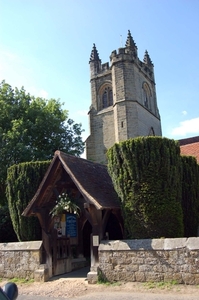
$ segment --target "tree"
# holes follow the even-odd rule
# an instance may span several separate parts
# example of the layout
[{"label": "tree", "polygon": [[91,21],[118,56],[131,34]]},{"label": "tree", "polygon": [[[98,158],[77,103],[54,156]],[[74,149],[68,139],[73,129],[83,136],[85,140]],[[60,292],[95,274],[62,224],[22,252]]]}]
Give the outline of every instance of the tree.
[{"label": "tree", "polygon": [[36,98],[27,93],[23,87],[20,90],[16,88],[14,89],[4,81],[0,85],[0,166],[0,181],[1,195],[4,195],[5,191],[5,182],[8,167],[22,162],[47,160],[52,159],[53,155],[56,150],[60,150],[70,154],[79,156],[84,151],[84,144],[82,140],[81,133],[82,133],[81,124],[77,124],[72,120],[68,118],[68,111],[61,108],[62,105],[59,100],[52,99],[48,100],[41,98]]},{"label": "tree", "polygon": [[181,190],[182,190],[180,149],[178,144],[174,140],[158,137],[141,137],[132,139],[116,144],[108,150],[108,169],[115,188],[121,200],[122,211],[124,220],[125,238],[149,238],[172,237],[179,237],[183,236],[183,216],[181,202]]},{"label": "tree", "polygon": [[[77,124],[72,120],[68,118],[68,111],[62,109],[62,105],[59,100],[52,99],[48,100],[41,98],[36,98],[27,93],[23,87],[20,90],[16,88],[14,89],[3,80],[0,84],[0,171],[0,215],[7,215],[6,224],[11,224],[5,193],[7,170],[10,166],[24,162],[48,160],[52,158],[56,150],[60,150],[70,154],[80,156],[84,149],[84,144],[81,135],[83,131],[80,124]],[[5,225],[5,218],[0,218],[0,236],[4,235],[3,225]],[[14,233],[10,227],[10,229],[14,237]],[[6,240],[10,240],[8,236]]]}]

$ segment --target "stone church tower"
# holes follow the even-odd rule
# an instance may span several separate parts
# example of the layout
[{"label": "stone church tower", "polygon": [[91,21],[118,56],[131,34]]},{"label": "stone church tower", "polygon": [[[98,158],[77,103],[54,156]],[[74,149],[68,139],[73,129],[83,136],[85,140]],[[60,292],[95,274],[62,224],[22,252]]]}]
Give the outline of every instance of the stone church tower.
[{"label": "stone church tower", "polygon": [[90,160],[101,163],[106,163],[106,152],[115,143],[139,136],[147,136],[152,135],[161,136],[161,124],[160,117],[157,105],[154,72],[153,64],[146,50],[143,61],[138,60],[137,47],[131,35],[129,30],[125,47],[112,52],[110,58],[110,67],[108,62],[102,65],[94,43],[90,58],[90,77],[92,102],[89,113],[90,121],[90,135],[86,141],[86,157]]}]

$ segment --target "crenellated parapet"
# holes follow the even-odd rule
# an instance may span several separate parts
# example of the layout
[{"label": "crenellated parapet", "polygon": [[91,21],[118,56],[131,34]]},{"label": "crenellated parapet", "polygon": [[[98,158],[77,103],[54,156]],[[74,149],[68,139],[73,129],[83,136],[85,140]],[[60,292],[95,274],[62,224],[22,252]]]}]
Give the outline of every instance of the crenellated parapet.
[{"label": "crenellated parapet", "polygon": [[154,69],[153,64],[148,64],[144,61],[140,61],[139,59],[139,65],[140,71],[141,71],[146,75],[144,76],[150,77],[148,78],[154,81]]},{"label": "crenellated parapet", "polygon": [[110,57],[110,61],[111,59],[112,63],[115,58],[117,59],[122,55],[126,55],[126,57],[124,58],[130,59],[128,58],[136,60],[137,56],[137,48],[136,44],[133,39],[131,35],[130,30],[128,30],[128,34],[126,42],[125,47],[121,48],[118,49],[118,53],[115,49],[112,53]]},{"label": "crenellated parapet", "polygon": [[139,61],[138,57],[134,55],[134,51],[133,53],[129,48],[124,47],[126,48],[119,48],[117,52],[117,50],[112,51],[112,52],[110,56],[111,67],[116,63],[120,61],[127,61],[133,63],[139,63]]},{"label": "crenellated parapet", "polygon": [[138,49],[131,35],[130,30],[128,30],[128,34],[125,46],[113,51],[112,52],[110,56],[110,66],[108,62],[102,64],[96,47],[94,43],[93,45],[93,49],[92,49],[89,62],[90,66],[91,75],[91,79],[95,77],[96,76],[103,75],[108,72],[106,71],[110,71],[113,66],[113,65],[121,61],[123,62],[127,62],[132,63],[138,67],[139,71],[143,72],[145,75],[150,77],[150,80],[154,80],[154,67],[151,59],[146,49],[143,61],[141,61],[138,57]]},{"label": "crenellated parapet", "polygon": [[110,70],[109,63],[107,62],[101,65],[101,71],[104,72],[102,71],[106,71]]},{"label": "crenellated parapet", "polygon": [[154,80],[154,67],[151,59],[146,49],[143,61],[141,61],[138,57],[137,47],[131,35],[130,31],[128,31],[127,41],[126,42],[125,47],[117,49],[119,50],[113,50],[110,56],[111,67],[121,61],[122,62],[126,62],[133,63],[144,75],[149,77],[150,80]]}]

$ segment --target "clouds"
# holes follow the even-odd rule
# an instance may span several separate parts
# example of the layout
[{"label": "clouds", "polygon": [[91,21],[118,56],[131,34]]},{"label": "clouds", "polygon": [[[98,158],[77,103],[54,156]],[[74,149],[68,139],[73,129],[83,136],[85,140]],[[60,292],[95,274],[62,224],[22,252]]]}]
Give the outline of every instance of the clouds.
[{"label": "clouds", "polygon": [[199,135],[199,117],[188,120],[182,121],[179,126],[172,129],[171,134],[173,136],[187,137],[188,135],[191,136]]}]

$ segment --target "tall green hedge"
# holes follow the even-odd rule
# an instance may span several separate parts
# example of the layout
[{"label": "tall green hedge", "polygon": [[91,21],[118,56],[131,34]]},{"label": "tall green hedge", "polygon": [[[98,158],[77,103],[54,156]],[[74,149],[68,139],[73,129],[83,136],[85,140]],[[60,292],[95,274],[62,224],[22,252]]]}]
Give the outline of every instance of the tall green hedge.
[{"label": "tall green hedge", "polygon": [[12,223],[9,212],[8,205],[4,205],[3,207],[0,203],[0,243],[15,242],[17,241],[17,237],[14,231]]},{"label": "tall green hedge", "polygon": [[115,145],[109,149],[107,154],[108,160],[108,170],[113,182],[116,191],[121,199],[121,203],[124,222],[125,238],[149,238],[172,237],[179,237],[183,236],[183,216],[181,204],[181,168],[180,149],[177,142],[166,138],[156,137],[140,137],[128,140]]},{"label": "tall green hedge", "polygon": [[198,227],[199,223],[199,167],[195,158],[196,157],[188,156],[183,156],[181,157],[182,161],[182,202],[183,214],[184,232],[184,236],[189,237],[193,236],[197,236]]},{"label": "tall green hedge", "polygon": [[6,193],[8,201],[9,210],[14,230],[16,234],[19,241],[24,241],[37,240],[41,239],[41,230],[39,222],[36,217],[32,217],[28,218],[21,215],[24,210],[27,206],[30,201],[33,197],[39,185],[43,178],[50,163],[49,161],[44,161],[42,162],[32,162],[22,163],[9,167],[7,173],[7,184]]}]

